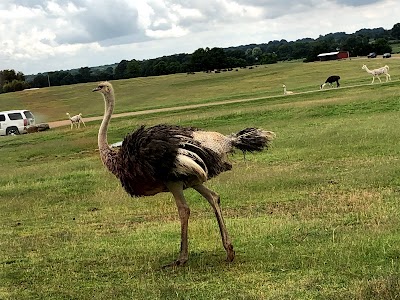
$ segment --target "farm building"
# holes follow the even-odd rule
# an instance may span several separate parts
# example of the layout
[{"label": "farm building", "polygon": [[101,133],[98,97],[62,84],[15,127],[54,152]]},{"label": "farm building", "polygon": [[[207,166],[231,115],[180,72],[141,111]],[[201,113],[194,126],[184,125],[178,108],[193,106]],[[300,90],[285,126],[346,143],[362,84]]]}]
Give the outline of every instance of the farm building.
[{"label": "farm building", "polygon": [[347,51],[334,51],[336,52],[322,53],[317,56],[318,57],[320,61],[333,60],[340,59],[344,59],[349,58],[349,52]]}]

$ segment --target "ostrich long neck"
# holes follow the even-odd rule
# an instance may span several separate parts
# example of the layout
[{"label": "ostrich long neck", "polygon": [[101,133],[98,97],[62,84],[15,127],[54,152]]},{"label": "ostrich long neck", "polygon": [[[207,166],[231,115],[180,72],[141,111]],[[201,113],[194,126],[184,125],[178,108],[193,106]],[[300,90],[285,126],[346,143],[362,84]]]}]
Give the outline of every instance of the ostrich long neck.
[{"label": "ostrich long neck", "polygon": [[105,111],[103,119],[99,130],[98,137],[98,144],[101,158],[102,158],[103,163],[107,165],[107,160],[114,151],[109,147],[107,139],[107,131],[109,123],[110,122],[114,107],[114,101],[115,103],[114,94],[112,90],[111,92],[104,95],[103,95],[105,103]]}]

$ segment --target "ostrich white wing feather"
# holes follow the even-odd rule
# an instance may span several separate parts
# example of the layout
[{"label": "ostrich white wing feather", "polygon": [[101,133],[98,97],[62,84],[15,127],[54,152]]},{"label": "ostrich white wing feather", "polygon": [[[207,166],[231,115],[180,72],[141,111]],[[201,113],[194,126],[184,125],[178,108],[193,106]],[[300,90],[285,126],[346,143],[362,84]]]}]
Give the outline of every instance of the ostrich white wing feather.
[{"label": "ostrich white wing feather", "polygon": [[179,174],[190,175],[194,175],[198,177],[201,181],[205,182],[207,179],[207,174],[205,170],[197,163],[191,158],[188,156],[184,154],[180,154],[178,153],[175,164],[175,169],[174,173]]},{"label": "ostrich white wing feather", "polygon": [[114,143],[109,146],[112,148],[118,148],[122,146],[123,141],[119,141],[119,142]]}]

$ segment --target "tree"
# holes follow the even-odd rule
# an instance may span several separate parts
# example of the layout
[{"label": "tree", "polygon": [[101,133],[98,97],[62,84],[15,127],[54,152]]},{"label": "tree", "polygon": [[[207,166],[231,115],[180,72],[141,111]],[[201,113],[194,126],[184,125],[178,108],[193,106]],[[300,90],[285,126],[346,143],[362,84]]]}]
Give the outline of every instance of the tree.
[{"label": "tree", "polygon": [[364,56],[371,52],[372,51],[372,47],[370,43],[369,42],[369,38],[365,36],[359,35],[351,35],[343,42],[342,47],[343,49],[348,51],[350,52],[352,56]]},{"label": "tree", "polygon": [[392,50],[392,48],[389,44],[387,39],[383,38],[380,38],[376,40],[372,45],[373,48],[377,54],[383,54],[387,52],[389,52],[389,54]]},{"label": "tree", "polygon": [[0,71],[0,86],[2,86],[6,83],[8,82],[12,82],[13,80],[24,81],[25,79],[24,74],[21,72],[16,73],[15,70],[11,69],[6,69],[8,70],[4,70]]},{"label": "tree", "polygon": [[47,87],[48,85],[48,77],[43,74],[39,74],[35,76],[32,82],[32,86],[38,88]]},{"label": "tree", "polygon": [[260,47],[254,47],[252,50],[252,55],[256,61],[258,61],[262,54],[262,51]]},{"label": "tree", "polygon": [[4,93],[10,92],[21,91],[25,89],[25,88],[29,88],[29,85],[24,81],[23,81],[15,79],[10,82],[5,83],[2,88],[2,89]]},{"label": "tree", "polygon": [[141,67],[140,66],[139,62],[134,59],[133,59],[127,63],[126,70],[126,75],[130,78],[132,78],[140,76]]},{"label": "tree", "polygon": [[78,81],[83,83],[92,81],[91,72],[90,68],[88,67],[81,67],[78,72],[80,76],[80,81]]},{"label": "tree", "polygon": [[123,79],[128,78],[126,73],[128,62],[127,60],[122,60],[117,66],[114,71],[114,75],[115,79]]},{"label": "tree", "polygon": [[61,85],[68,85],[77,83],[74,76],[70,73],[68,73],[60,82]]},{"label": "tree", "polygon": [[182,72],[182,69],[181,64],[177,61],[173,61],[167,64],[167,73],[169,74],[173,74],[177,73]]},{"label": "tree", "polygon": [[154,71],[156,75],[166,75],[167,73],[167,65],[165,61],[161,60],[159,60],[154,66]]},{"label": "tree", "polygon": [[395,39],[400,39],[400,23],[396,23],[391,30],[391,36]]},{"label": "tree", "polygon": [[207,51],[206,60],[206,62],[207,70],[218,69],[226,68],[227,66],[227,57],[225,52],[224,49],[215,47]]},{"label": "tree", "polygon": [[25,81],[25,77],[23,73],[21,72],[16,73],[16,71],[12,69],[6,69],[8,70],[4,70],[0,71],[0,92],[11,92],[23,90],[29,86]]},{"label": "tree", "polygon": [[207,53],[205,49],[201,48],[198,48],[191,56],[191,63],[193,70],[191,71],[204,71],[208,70],[206,61],[207,57]]},{"label": "tree", "polygon": [[277,55],[274,53],[263,53],[260,59],[260,63],[263,64],[271,64],[276,63],[278,62]]},{"label": "tree", "polygon": [[[59,86],[63,84],[61,83],[64,78],[70,74],[70,72],[61,70],[61,71],[50,72],[49,71],[48,76],[50,83],[51,86]],[[78,82],[82,82],[83,81],[79,79]],[[81,76],[78,72],[77,76]]]},{"label": "tree", "polygon": [[252,56],[252,48],[248,48],[247,50],[246,48],[245,55],[247,57]]}]

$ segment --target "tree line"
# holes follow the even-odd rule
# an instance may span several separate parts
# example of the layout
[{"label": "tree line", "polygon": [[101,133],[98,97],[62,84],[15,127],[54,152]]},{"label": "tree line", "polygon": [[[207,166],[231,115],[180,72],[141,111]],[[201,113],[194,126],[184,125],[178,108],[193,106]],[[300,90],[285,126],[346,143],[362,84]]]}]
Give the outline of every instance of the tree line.
[{"label": "tree line", "polygon": [[0,71],[0,93],[12,92],[30,88],[38,88],[50,86],[56,86],[116,79],[164,75],[178,73],[188,73],[236,68],[257,64],[272,64],[280,61],[301,59],[305,62],[315,61],[320,53],[342,50],[349,51],[351,56],[364,56],[371,52],[381,54],[393,51],[390,42],[400,42],[400,23],[396,23],[390,31],[382,28],[368,29],[362,29],[352,34],[341,32],[327,34],[316,39],[306,38],[290,42],[283,40],[259,44],[253,44],[227,48],[200,48],[190,54],[178,54],[140,61],[135,59],[129,60],[123,60],[114,66],[95,67],[91,68],[87,67],[65,71],[56,71],[27,76],[14,70],[6,70]]}]

